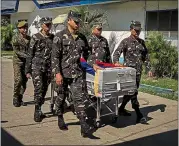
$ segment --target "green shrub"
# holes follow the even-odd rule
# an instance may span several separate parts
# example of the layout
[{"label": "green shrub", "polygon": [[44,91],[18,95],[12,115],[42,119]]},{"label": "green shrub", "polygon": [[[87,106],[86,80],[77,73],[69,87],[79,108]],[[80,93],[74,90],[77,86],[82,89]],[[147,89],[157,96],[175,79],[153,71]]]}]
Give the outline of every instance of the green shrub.
[{"label": "green shrub", "polygon": [[1,48],[6,49],[7,46],[11,45],[12,41],[12,38],[15,32],[14,33],[15,27],[15,26],[11,24],[6,25],[8,26],[1,26]]},{"label": "green shrub", "polygon": [[73,10],[81,14],[81,18],[82,20],[80,30],[81,33],[86,34],[84,35],[88,37],[91,33],[91,30],[93,26],[93,24],[96,24],[94,23],[99,22],[103,24],[103,25],[107,25],[108,24],[107,17],[106,13],[100,10],[96,10],[90,11],[88,6],[84,6],[80,7],[75,7]]},{"label": "green shrub", "polygon": [[150,33],[149,34],[146,43],[146,45],[149,51],[150,55],[151,65],[155,76],[158,77],[166,77],[173,78],[177,79],[178,71],[178,55],[177,48],[171,45],[171,42],[166,40],[165,39],[162,33],[156,32],[152,32]]}]

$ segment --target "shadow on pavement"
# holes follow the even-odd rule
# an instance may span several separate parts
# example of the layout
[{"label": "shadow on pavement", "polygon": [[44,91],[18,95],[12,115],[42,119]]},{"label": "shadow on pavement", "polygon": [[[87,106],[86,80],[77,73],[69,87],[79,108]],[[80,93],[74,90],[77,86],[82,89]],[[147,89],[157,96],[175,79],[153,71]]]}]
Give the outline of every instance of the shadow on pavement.
[{"label": "shadow on pavement", "polygon": [[[112,126],[118,128],[123,128],[128,126],[135,125],[136,123],[136,115],[135,111],[133,111],[131,112],[132,116],[128,117],[120,116],[119,115],[117,123],[113,124],[110,124]],[[156,111],[160,110],[160,112],[164,112],[166,107],[167,106],[163,104],[159,104],[159,105],[152,106],[148,106],[140,108],[140,109],[143,114],[147,119],[149,121],[153,119],[152,117],[148,117],[148,114]],[[107,123],[105,124],[109,124],[109,122],[110,121],[106,121]]]},{"label": "shadow on pavement", "polygon": [[[129,117],[119,116],[117,122],[113,124],[112,121],[112,117],[111,115],[107,116],[101,117],[101,124],[102,126],[100,127],[103,127],[107,125],[110,125],[116,128],[122,128],[133,125],[136,125],[136,115],[135,111],[131,111],[132,116]],[[164,112],[166,107],[166,105],[164,104],[160,104],[158,105],[152,106],[148,106],[140,108],[141,111],[146,118],[147,116],[147,120],[149,121],[153,119],[152,117],[148,117],[148,114],[159,110],[160,112]],[[96,110],[95,112],[94,108],[91,108],[87,109],[87,115],[91,117],[96,118]],[[107,109],[103,109],[103,113],[107,113],[108,112]],[[111,103],[110,105],[112,105]]]},{"label": "shadow on pavement", "polygon": [[166,132],[153,135],[144,137],[137,139],[121,143],[109,145],[110,146],[177,146],[178,144],[178,129],[170,131],[168,131]]},{"label": "shadow on pavement", "polygon": [[[27,105],[34,105],[36,103],[33,101],[29,101],[25,102]],[[45,101],[47,101],[51,100],[51,97],[47,97],[46,96]]]},{"label": "shadow on pavement", "polygon": [[[133,111],[131,112],[132,116],[131,117],[127,117],[119,116],[118,121],[117,123],[111,125],[114,127],[119,128],[123,128],[128,126],[135,125],[136,123],[136,115],[135,111]],[[140,108],[140,109],[143,114],[147,119],[149,121],[153,119],[152,117],[148,117],[148,114],[154,112],[158,110],[160,110],[160,112],[164,112],[165,110],[166,105],[162,104],[158,104],[160,105],[150,106],[148,106]]]},{"label": "shadow on pavement", "polygon": [[7,123],[9,121],[1,121],[1,123]]},{"label": "shadow on pavement", "polygon": [[5,130],[2,128],[1,129],[1,142],[2,146],[22,146],[24,145],[17,140]]}]

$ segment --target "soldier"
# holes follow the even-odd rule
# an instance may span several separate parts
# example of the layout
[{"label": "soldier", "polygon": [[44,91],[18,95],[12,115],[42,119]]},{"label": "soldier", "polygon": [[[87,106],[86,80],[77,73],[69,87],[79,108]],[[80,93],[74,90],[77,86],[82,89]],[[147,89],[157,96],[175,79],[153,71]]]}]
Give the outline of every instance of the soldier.
[{"label": "soldier", "polygon": [[42,120],[45,116],[42,112],[41,109],[42,104],[44,104],[46,92],[47,92],[48,86],[50,84],[51,80],[51,54],[53,38],[54,37],[53,34],[49,33],[50,30],[52,25],[52,19],[48,17],[44,17],[40,19],[41,28],[42,28],[40,32],[33,35],[31,39],[28,54],[26,66],[26,76],[29,77],[32,75],[32,77],[34,88],[35,112],[34,110],[34,121],[37,122],[41,122]]},{"label": "soldier", "polygon": [[57,96],[56,102],[56,106],[58,117],[58,123],[59,129],[64,130],[68,130],[68,128],[65,123],[64,121],[63,114],[64,110],[63,112],[64,93],[67,89],[68,85],[70,86],[70,91],[71,91],[75,109],[77,116],[80,121],[81,129],[81,136],[86,137],[93,132],[94,129],[87,124],[86,121],[86,117],[84,100],[86,99],[86,95],[84,90],[85,82],[85,73],[80,64],[80,57],[83,56],[87,59],[89,49],[87,41],[85,36],[82,34],[78,32],[80,20],[81,15],[73,11],[70,11],[68,15],[67,26],[65,29],[60,32],[58,32],[54,38],[53,44],[52,55],[52,68],[56,75],[56,83],[61,87],[60,96]]},{"label": "soldier", "polygon": [[14,86],[13,105],[16,107],[20,107],[21,105],[26,106],[26,104],[22,101],[24,92],[25,92],[26,88],[26,84],[28,79],[26,78],[25,71],[25,66],[27,54],[27,50],[29,45],[30,38],[27,34],[27,31],[28,27],[27,22],[23,21],[22,21],[17,24],[18,31],[17,33],[14,37],[13,35],[12,44],[14,52],[13,59],[14,77]]},{"label": "soldier", "polygon": [[111,57],[109,49],[107,40],[103,37],[101,36],[102,30],[102,24],[100,23],[96,24],[95,24],[92,29],[92,34],[89,39],[88,42],[91,52],[92,50],[90,57],[88,59],[88,65],[89,63],[92,67],[96,62],[97,61],[109,63],[111,63]]},{"label": "soldier", "polygon": [[[128,67],[131,67],[136,69],[136,80],[137,88],[139,88],[140,78],[141,80],[142,69],[142,65],[143,63],[147,64],[148,72],[149,70],[148,75],[151,76],[152,76],[152,72],[150,70],[150,65],[148,51],[145,45],[145,44],[144,40],[140,39],[139,36],[139,35],[141,31],[141,23],[138,21],[132,21],[130,27],[131,34],[129,37],[122,40],[119,46],[115,51],[113,55],[113,60],[116,65],[120,65],[119,62],[119,58],[122,52],[124,56],[124,65]],[[139,103],[137,99],[138,92],[137,92],[133,95],[128,95],[124,96],[123,101],[119,109],[119,114],[121,114],[125,116],[129,116],[131,115],[125,108],[126,105],[131,99],[132,107],[135,111],[137,116],[136,123],[146,123],[147,121],[146,119],[140,111],[139,107]]]}]

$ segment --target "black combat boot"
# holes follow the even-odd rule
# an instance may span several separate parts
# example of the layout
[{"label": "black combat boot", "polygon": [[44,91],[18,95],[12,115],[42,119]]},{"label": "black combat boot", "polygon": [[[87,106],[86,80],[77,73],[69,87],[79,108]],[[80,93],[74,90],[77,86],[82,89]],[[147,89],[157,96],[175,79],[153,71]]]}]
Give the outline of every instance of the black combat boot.
[{"label": "black combat boot", "polygon": [[90,137],[88,136],[93,135],[91,134],[97,130],[93,127],[90,127],[86,122],[86,115],[85,117],[84,113],[80,113],[80,115],[78,112],[78,117],[80,121],[81,129],[81,133],[82,137]]},{"label": "black combat boot", "polygon": [[136,124],[140,123],[143,124],[147,124],[147,120],[140,111],[140,109],[139,108],[135,108],[136,114],[137,115]]},{"label": "black combat boot", "polygon": [[37,122],[41,122],[43,118],[47,117],[42,113],[41,109],[41,105],[35,105],[34,117],[34,121]]},{"label": "black combat boot", "polygon": [[13,100],[13,105],[16,107],[20,107],[21,105],[21,103],[17,97],[14,97]]},{"label": "black combat boot", "polygon": [[58,115],[58,126],[60,130],[65,130],[63,131],[68,130],[68,128],[64,121],[63,115]]}]

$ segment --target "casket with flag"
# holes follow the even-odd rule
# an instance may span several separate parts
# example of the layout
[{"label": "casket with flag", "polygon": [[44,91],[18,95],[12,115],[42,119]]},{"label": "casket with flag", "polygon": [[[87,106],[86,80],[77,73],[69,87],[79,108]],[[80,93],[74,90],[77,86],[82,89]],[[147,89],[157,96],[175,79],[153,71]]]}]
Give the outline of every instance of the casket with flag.
[{"label": "casket with flag", "polygon": [[88,91],[88,94],[103,98],[108,96],[105,95],[116,96],[125,95],[129,95],[134,94],[137,88],[136,87],[136,71],[134,68],[128,67],[117,67],[113,64],[100,62],[98,61],[97,60],[96,64],[105,69],[101,70],[97,70],[97,72],[95,72],[93,68],[88,64],[87,63],[84,58],[81,58],[81,65],[86,71],[86,79]]}]

